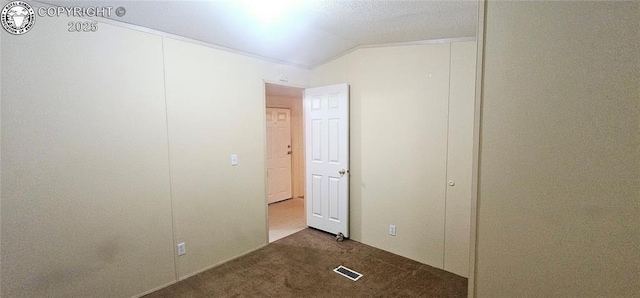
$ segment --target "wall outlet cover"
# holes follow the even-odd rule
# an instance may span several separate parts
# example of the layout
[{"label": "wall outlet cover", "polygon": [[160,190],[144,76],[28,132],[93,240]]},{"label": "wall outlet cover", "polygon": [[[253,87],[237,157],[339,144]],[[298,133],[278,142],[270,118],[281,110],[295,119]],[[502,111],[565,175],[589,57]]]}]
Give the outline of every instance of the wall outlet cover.
[{"label": "wall outlet cover", "polygon": [[184,242],[177,244],[178,250],[178,256],[180,256],[186,254],[186,246],[185,242]]}]

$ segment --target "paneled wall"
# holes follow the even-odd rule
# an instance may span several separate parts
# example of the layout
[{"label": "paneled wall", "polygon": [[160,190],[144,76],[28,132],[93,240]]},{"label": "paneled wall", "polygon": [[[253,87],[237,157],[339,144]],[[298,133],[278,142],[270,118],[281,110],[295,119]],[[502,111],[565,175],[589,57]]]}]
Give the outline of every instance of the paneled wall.
[{"label": "paneled wall", "polygon": [[[273,63],[217,50],[212,48],[100,23],[98,32],[70,33],[66,31],[69,18],[39,18],[29,34],[14,36],[2,31],[1,200],[1,294],[6,297],[127,297],[145,293],[267,244],[265,181],[265,81],[276,81],[281,74],[289,77],[291,84],[306,86],[308,70]],[[175,247],[180,242],[186,242],[187,255],[175,257]],[[231,167],[230,154],[238,154],[239,165]]]},{"label": "paneled wall", "polygon": [[67,32],[65,18],[40,18],[28,34],[13,37],[2,30],[1,165],[2,248],[1,263],[2,279],[1,288],[3,297],[127,297],[175,281],[169,166],[161,37],[101,24],[97,32],[75,34]]},{"label": "paneled wall", "polygon": [[[475,77],[475,42],[454,43],[360,49],[313,69],[310,76],[310,86],[316,86],[346,82],[350,84],[350,115],[351,177],[350,202],[351,238],[464,276],[468,274],[470,219],[471,166]],[[389,224],[397,225],[397,236],[389,235]],[[448,177],[457,181],[453,187],[447,186]],[[448,162],[453,171],[447,176]],[[449,119],[450,113],[454,116],[451,123]],[[451,187],[451,195],[446,192]]]},{"label": "paneled wall", "polygon": [[640,244],[640,7],[639,1],[617,2],[492,2],[487,3],[480,170],[476,285],[478,297],[637,297],[640,292],[638,248]]},{"label": "paneled wall", "polygon": [[[447,133],[447,104],[448,100],[450,44],[431,45],[364,49],[352,53],[349,58],[349,82],[351,86],[351,100],[359,106],[360,118],[352,117],[352,137],[359,138],[359,146],[352,149],[351,154],[360,157],[352,159],[351,172],[360,174],[352,180],[352,187],[360,189],[361,197],[352,196],[354,203],[361,202],[362,208],[360,231],[362,242],[438,267],[443,267]],[[388,232],[390,223],[397,226],[397,237],[390,236]]]},{"label": "paneled wall", "polygon": [[[170,160],[172,181],[172,192],[176,243],[185,242],[189,253],[178,258],[178,277],[184,277],[266,244],[265,152],[265,92],[263,78],[269,78],[268,71],[278,66],[251,58],[171,39],[164,39],[165,71]],[[291,79],[305,80],[305,70],[293,71]],[[238,154],[238,166],[232,166],[230,160],[231,154]]]}]

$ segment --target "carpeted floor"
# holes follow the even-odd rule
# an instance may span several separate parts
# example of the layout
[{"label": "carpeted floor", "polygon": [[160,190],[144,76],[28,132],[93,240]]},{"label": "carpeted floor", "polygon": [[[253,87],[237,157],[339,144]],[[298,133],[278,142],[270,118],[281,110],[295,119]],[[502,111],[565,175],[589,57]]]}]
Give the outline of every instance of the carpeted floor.
[{"label": "carpeted floor", "polygon": [[[160,290],[144,297],[150,298],[161,297],[466,297],[468,279],[353,241],[336,242],[333,235],[311,229],[305,229],[297,233],[272,243],[261,249]],[[363,278],[354,282],[331,271],[341,264],[362,274]]]}]

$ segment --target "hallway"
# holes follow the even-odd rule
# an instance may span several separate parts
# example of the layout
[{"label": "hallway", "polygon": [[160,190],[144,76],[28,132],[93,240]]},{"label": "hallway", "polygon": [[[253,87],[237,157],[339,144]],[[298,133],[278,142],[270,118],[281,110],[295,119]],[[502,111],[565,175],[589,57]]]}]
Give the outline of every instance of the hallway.
[{"label": "hallway", "polygon": [[302,230],[307,227],[304,215],[304,199],[300,198],[294,198],[279,202],[270,204],[268,206],[269,241],[270,243]]}]

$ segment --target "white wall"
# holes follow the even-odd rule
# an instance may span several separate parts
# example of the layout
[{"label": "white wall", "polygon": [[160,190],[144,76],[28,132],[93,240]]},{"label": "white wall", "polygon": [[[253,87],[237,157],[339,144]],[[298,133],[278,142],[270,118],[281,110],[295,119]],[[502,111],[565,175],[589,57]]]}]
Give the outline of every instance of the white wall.
[{"label": "white wall", "polygon": [[[350,169],[351,177],[350,202],[351,238],[376,247],[440,268],[445,268],[445,233],[451,237],[448,248],[451,265],[446,268],[461,275],[467,276],[470,211],[470,183],[473,122],[473,100],[475,61],[475,42],[453,43],[360,49],[313,69],[310,76],[310,86],[316,86],[346,82],[350,83]],[[466,141],[456,152],[469,152],[462,163],[468,162],[468,177],[455,177],[469,187],[462,195],[467,197],[449,204],[450,209],[447,213],[445,196],[447,176],[448,123],[450,87],[457,88],[452,92],[455,112],[470,111],[471,119],[456,128],[460,132],[457,137]],[[397,237],[390,236],[387,231],[390,224],[397,225]],[[445,232],[445,214],[449,214],[449,232]]]},{"label": "white wall", "polygon": [[[176,243],[186,242],[188,254],[178,258],[178,276],[184,277],[266,244],[265,149],[265,94],[263,78],[275,80],[280,72],[286,71],[291,81],[301,84],[306,84],[307,75],[306,70],[291,68],[180,41],[164,39],[165,65],[171,171],[176,235]],[[238,166],[231,166],[229,157],[237,153],[239,160]]]},{"label": "white wall", "polygon": [[338,57],[324,64],[314,67],[310,73],[309,78],[309,82],[310,86],[314,87],[319,86],[323,86],[343,83],[349,81],[349,57],[351,53]]},{"label": "white wall", "polygon": [[[351,226],[361,230],[361,242],[438,267],[443,268],[445,171],[446,167],[446,136],[450,49],[448,44],[364,49],[352,53],[349,58],[349,82],[351,86],[351,102],[358,102],[360,118],[352,118],[351,124],[360,134],[352,133],[353,138],[360,138],[360,147],[351,151],[351,155],[360,155],[360,160],[352,159],[351,172],[361,174],[352,181],[352,188],[360,188],[361,197],[352,196],[353,201],[361,203],[361,226]],[[390,223],[397,225],[397,237],[390,236],[388,231]]]},{"label": "white wall", "polygon": [[[2,31],[2,47],[1,188],[1,294],[7,297],[125,297],[141,294],[267,244],[265,181],[265,117],[264,80],[275,81],[281,74],[289,77],[291,84],[306,86],[308,71],[233,54],[202,46],[101,23],[96,33],[67,33],[67,18],[38,18],[36,26],[26,35],[13,36]],[[175,258],[175,244],[186,241],[187,255]],[[231,168],[229,156],[234,153],[239,154],[239,165]]]},{"label": "white wall", "polygon": [[66,19],[39,18],[34,28],[27,34],[13,37],[2,30],[2,127],[1,193],[2,247],[1,264],[3,296],[8,297],[119,297],[130,296],[170,282],[175,278],[171,226],[171,208],[162,63],[161,37],[101,24],[98,32],[73,34],[66,31]]},{"label": "white wall", "polygon": [[478,297],[637,297],[640,292],[638,248],[640,244],[640,50],[640,2],[491,2],[487,3],[480,170],[476,285]]}]

